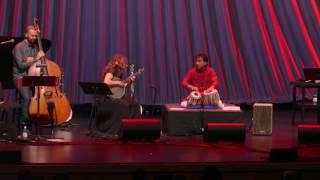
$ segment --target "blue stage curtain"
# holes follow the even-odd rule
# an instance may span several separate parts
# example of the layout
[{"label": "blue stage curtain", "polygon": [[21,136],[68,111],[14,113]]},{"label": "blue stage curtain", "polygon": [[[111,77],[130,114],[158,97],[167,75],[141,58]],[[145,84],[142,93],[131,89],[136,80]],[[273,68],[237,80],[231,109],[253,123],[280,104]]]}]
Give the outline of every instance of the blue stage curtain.
[{"label": "blue stage curtain", "polygon": [[[208,53],[211,65],[216,69],[219,80],[219,90],[223,100],[227,102],[242,103],[251,103],[257,101],[288,102],[291,98],[291,91],[290,82],[303,77],[302,71],[303,67],[319,67],[320,45],[320,0],[314,0],[142,0],[0,0],[0,35],[17,36],[23,36],[25,26],[32,23],[32,17],[37,16],[40,20],[40,25],[43,37],[51,40],[53,44],[51,50],[47,53],[48,58],[56,61],[64,72],[66,93],[72,103],[84,103],[89,101],[89,97],[85,96],[79,87],[78,81],[101,81],[101,75],[103,67],[114,53],[121,53],[128,56],[129,62],[135,64],[137,68],[145,66],[145,73],[137,79],[136,94],[141,103],[152,104],[174,103],[178,102],[186,95],[186,91],[181,88],[181,82],[188,69],[193,65],[192,59],[198,53]],[[157,97],[153,100],[153,93],[156,89]]]}]

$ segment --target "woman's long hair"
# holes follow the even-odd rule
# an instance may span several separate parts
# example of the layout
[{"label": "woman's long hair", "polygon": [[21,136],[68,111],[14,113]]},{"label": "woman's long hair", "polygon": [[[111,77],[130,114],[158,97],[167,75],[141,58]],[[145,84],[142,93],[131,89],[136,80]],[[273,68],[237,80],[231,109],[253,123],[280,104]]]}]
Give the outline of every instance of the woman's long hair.
[{"label": "woman's long hair", "polygon": [[111,58],[108,64],[104,67],[103,74],[103,79],[107,73],[110,72],[111,69],[115,69],[117,72],[115,73],[120,73],[120,72],[125,70],[128,64],[128,60],[126,56],[119,54],[114,54]]}]

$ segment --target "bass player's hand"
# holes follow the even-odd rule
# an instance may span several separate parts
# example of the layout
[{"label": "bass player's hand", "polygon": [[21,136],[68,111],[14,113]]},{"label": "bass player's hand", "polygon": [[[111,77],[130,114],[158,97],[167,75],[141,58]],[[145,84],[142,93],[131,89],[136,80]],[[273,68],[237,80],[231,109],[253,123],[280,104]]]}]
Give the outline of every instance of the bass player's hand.
[{"label": "bass player's hand", "polygon": [[40,51],[36,54],[38,55],[34,58],[37,60],[39,60],[41,58],[45,56],[45,55],[44,51]]},{"label": "bass player's hand", "polygon": [[33,57],[27,57],[26,60],[27,63],[30,64],[31,64],[37,60]]}]

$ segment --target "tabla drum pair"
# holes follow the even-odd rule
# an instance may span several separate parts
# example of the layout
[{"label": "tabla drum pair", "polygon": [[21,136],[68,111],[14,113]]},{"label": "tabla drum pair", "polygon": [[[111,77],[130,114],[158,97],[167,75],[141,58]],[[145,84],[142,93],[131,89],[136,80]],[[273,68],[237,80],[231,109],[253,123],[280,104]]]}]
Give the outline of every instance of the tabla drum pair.
[{"label": "tabla drum pair", "polygon": [[218,108],[218,106],[217,105],[220,99],[219,95],[217,91],[218,90],[211,90],[209,91],[205,91],[201,94],[200,92],[192,91],[188,97],[187,98],[187,108],[202,108],[203,105],[203,108]]}]

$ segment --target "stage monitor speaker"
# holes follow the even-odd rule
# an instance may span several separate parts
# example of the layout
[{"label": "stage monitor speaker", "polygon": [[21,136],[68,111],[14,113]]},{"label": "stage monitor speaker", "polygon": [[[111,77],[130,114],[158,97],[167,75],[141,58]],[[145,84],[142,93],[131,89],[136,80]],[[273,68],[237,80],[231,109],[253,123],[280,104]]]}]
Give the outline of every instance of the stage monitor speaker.
[{"label": "stage monitor speaker", "polygon": [[0,122],[0,139],[12,139],[16,138],[17,134],[17,128],[15,124],[10,122]]},{"label": "stage monitor speaker", "polygon": [[271,149],[269,157],[269,160],[273,162],[283,162],[294,161],[298,160],[298,149],[293,147],[294,148],[277,148]]},{"label": "stage monitor speaker", "polygon": [[301,144],[307,144],[316,143],[320,143],[320,125],[316,124],[300,124],[297,126],[298,130],[298,143]]},{"label": "stage monitor speaker", "polygon": [[0,154],[0,164],[18,164],[22,162],[21,150],[4,150],[2,151],[1,149]]},{"label": "stage monitor speaker", "polygon": [[160,137],[160,119],[156,118],[124,118],[126,119],[122,119],[122,123],[121,130],[122,134],[121,139],[124,140],[154,140]]},{"label": "stage monitor speaker", "polygon": [[255,103],[253,106],[253,126],[252,124],[253,131],[253,135],[272,135],[272,130],[273,112],[273,105],[269,103]]},{"label": "stage monitor speaker", "polygon": [[209,142],[223,141],[227,141],[244,142],[245,140],[246,131],[245,124],[241,122],[242,123],[208,123],[204,134],[205,140]]}]

